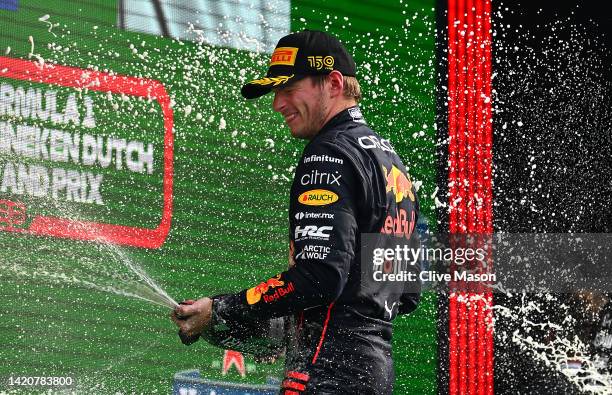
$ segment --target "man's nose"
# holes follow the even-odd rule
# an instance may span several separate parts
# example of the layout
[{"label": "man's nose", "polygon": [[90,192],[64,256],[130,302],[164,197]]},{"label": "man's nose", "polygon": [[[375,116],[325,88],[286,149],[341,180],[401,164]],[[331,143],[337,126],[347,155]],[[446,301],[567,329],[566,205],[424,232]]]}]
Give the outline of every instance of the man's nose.
[{"label": "man's nose", "polygon": [[272,106],[273,106],[273,110],[277,112],[281,112],[284,108],[286,105],[286,101],[283,94],[279,91],[275,92],[274,93],[274,98]]}]

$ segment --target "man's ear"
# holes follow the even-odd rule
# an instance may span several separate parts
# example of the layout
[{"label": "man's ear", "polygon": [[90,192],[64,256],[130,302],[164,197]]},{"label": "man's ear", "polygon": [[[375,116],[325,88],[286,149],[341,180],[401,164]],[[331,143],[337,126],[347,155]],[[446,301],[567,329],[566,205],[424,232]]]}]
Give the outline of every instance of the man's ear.
[{"label": "man's ear", "polygon": [[331,91],[331,97],[343,96],[344,82],[343,74],[336,70],[334,70],[328,75]]}]

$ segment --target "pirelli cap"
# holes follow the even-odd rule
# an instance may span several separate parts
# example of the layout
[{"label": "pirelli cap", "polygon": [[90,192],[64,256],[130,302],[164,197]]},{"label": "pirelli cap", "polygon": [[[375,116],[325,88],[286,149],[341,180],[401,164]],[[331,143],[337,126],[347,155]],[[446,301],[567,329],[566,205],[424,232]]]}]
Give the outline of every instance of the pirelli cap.
[{"label": "pirelli cap", "polygon": [[257,98],[268,93],[274,88],[289,84],[310,75],[324,75],[338,69],[344,76],[356,76],[356,66],[354,60],[337,38],[325,32],[309,30],[305,30],[297,33],[290,34],[280,39],[271,57],[268,70],[265,77],[251,81],[244,85],[241,90],[241,94],[248,99]]}]

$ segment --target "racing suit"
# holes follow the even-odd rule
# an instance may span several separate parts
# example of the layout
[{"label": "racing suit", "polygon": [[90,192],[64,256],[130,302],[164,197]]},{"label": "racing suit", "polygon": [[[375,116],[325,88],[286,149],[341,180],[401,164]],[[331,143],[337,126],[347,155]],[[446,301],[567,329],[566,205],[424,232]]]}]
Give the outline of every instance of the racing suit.
[{"label": "racing suit", "polygon": [[[381,394],[391,393],[394,379],[391,345],[392,331],[391,321],[399,314],[409,313],[415,309],[420,299],[420,282],[406,292],[405,283],[379,283],[363,286],[361,266],[373,264],[362,260],[362,234],[367,233],[406,240],[414,246],[419,242],[415,230],[418,212],[416,193],[404,166],[388,141],[381,138],[366,125],[359,107],[355,106],[342,111],[332,118],[307,145],[297,167],[290,194],[290,242],[294,264],[289,269],[250,289],[237,293],[213,298],[213,316],[228,322],[286,316],[292,316],[291,339],[287,352],[285,377],[280,392],[288,395],[338,393]],[[418,272],[420,267],[416,264],[412,269]]]}]

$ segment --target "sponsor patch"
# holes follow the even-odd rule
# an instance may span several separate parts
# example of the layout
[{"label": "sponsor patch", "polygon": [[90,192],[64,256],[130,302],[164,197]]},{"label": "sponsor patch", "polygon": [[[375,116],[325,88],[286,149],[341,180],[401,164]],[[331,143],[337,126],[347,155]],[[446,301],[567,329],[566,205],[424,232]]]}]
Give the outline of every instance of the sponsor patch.
[{"label": "sponsor patch", "polygon": [[271,289],[284,286],[286,284],[281,279],[281,274],[271,278],[264,282],[262,282],[256,286],[247,290],[246,293],[247,303],[250,305],[258,303],[261,299],[262,295],[267,293]]},{"label": "sponsor patch", "polygon": [[299,220],[306,219],[334,219],[335,214],[331,213],[323,213],[299,212],[295,214],[295,219]]},{"label": "sponsor patch", "polygon": [[330,252],[330,247],[317,245],[306,245],[301,252],[298,253],[295,257],[296,260],[306,260],[311,259],[320,260],[324,260]]},{"label": "sponsor patch", "polygon": [[300,180],[301,185],[305,186],[308,185],[316,185],[320,184],[329,185],[335,185],[340,186],[340,180],[342,176],[337,170],[333,173],[321,172],[315,169],[306,174],[303,174]]},{"label": "sponsor patch", "polygon": [[287,65],[294,66],[296,60],[296,56],[299,48],[291,47],[279,47],[274,50],[271,58],[269,66],[280,65]]},{"label": "sponsor patch", "polygon": [[311,206],[323,206],[334,203],[339,200],[339,196],[335,193],[328,190],[320,189],[313,189],[315,190],[310,190],[303,193],[298,197],[298,202],[301,204]]},{"label": "sponsor patch", "polygon": [[333,226],[323,226],[319,227],[314,225],[309,225],[305,226],[296,226],[294,236],[295,241],[306,240],[304,239],[315,240],[329,240],[330,234],[326,232],[329,232],[333,230]]},{"label": "sponsor patch", "polygon": [[412,191],[412,184],[409,175],[404,173],[393,164],[392,167],[389,171],[383,166],[383,172],[385,173],[386,181],[386,193],[392,192],[395,196],[396,203],[400,203],[405,198],[409,198],[413,202],[415,201],[415,197]]},{"label": "sponsor patch", "polygon": [[326,162],[339,164],[343,164],[343,159],[327,156],[329,155],[311,155],[307,157],[304,157],[303,162],[304,164],[315,162]]},{"label": "sponsor patch", "polygon": [[286,287],[277,288],[274,292],[268,295],[269,294],[264,294],[263,297],[264,302],[267,303],[275,302],[281,298],[291,293],[295,290],[294,284],[291,282],[289,282]]},{"label": "sponsor patch", "polygon": [[376,136],[370,135],[366,136],[358,137],[358,144],[365,149],[380,149],[383,151],[387,152],[396,153],[395,152],[389,141],[385,139],[378,139]]},{"label": "sponsor patch", "polygon": [[386,218],[380,233],[396,236],[394,237],[405,237],[406,239],[410,239],[410,237],[413,232],[415,225],[415,215],[414,211],[411,211],[411,219],[408,218],[406,210],[400,209],[398,213],[394,216],[388,215]]},{"label": "sponsor patch", "polygon": [[331,56],[308,56],[307,59],[311,68],[318,70],[324,68],[328,70],[332,70],[335,62],[334,58]]},{"label": "sponsor patch", "polygon": [[359,123],[366,124],[366,123],[362,114],[359,108],[353,107],[355,108],[350,108],[348,111],[354,122]]}]

